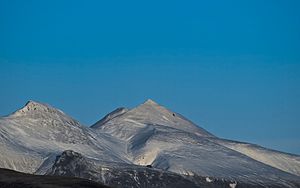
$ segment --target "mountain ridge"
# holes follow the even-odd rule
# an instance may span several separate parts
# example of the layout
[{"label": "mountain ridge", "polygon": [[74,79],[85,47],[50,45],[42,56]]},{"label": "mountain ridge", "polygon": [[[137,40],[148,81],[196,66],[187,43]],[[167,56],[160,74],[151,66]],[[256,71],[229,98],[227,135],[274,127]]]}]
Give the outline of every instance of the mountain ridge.
[{"label": "mountain ridge", "polygon": [[[55,165],[57,157],[65,151],[71,150],[85,156],[89,161],[114,171],[113,175],[117,177],[119,173],[123,174],[124,170],[130,168],[129,173],[134,175],[134,168],[138,168],[148,171],[146,166],[156,169],[189,177],[197,176],[206,177],[211,177],[255,185],[279,185],[283,187],[296,187],[300,174],[300,156],[285,154],[276,151],[272,151],[256,145],[218,138],[179,114],[165,108],[152,100],[148,100],[133,109],[119,108],[108,114],[90,127],[86,127],[63,112],[49,105],[32,101],[28,102],[24,107],[11,114],[22,113],[0,119],[0,167],[30,173],[45,174]],[[96,173],[83,176],[86,177],[97,177],[101,179],[101,174]],[[90,165],[86,165],[87,172],[94,168]],[[62,164],[62,173],[66,173],[67,169]],[[120,176],[117,181],[125,181]],[[131,181],[136,183],[140,182],[133,179]],[[140,173],[139,178],[145,178]]]}]

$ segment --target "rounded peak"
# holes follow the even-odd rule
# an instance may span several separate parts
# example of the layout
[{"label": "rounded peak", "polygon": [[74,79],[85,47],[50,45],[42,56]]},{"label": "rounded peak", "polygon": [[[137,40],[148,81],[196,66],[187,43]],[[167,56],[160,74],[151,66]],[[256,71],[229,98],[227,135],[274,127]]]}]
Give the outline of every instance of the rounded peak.
[{"label": "rounded peak", "polygon": [[49,106],[49,105],[38,102],[37,101],[29,100],[21,110],[22,110],[26,109],[27,111],[36,110],[46,109],[53,108]]},{"label": "rounded peak", "polygon": [[46,105],[36,101],[30,100],[25,104],[25,107],[30,106],[46,106]]},{"label": "rounded peak", "polygon": [[20,116],[28,114],[32,114],[31,115],[39,113],[48,113],[63,114],[63,112],[59,110],[54,108],[51,106],[47,104],[46,104],[31,100],[29,100],[23,107],[12,114],[12,116]]}]

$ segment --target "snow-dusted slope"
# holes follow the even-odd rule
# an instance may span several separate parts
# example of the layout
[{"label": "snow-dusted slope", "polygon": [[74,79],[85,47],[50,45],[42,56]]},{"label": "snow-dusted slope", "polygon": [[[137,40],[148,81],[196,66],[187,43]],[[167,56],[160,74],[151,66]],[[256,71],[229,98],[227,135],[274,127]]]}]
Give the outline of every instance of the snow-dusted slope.
[{"label": "snow-dusted slope", "polygon": [[43,163],[51,154],[55,155],[67,149],[72,149],[83,154],[104,160],[121,161],[127,161],[126,156],[122,150],[124,148],[122,143],[109,135],[104,133],[94,133],[88,128],[81,125],[75,120],[71,118],[62,112],[48,105],[30,101],[21,109],[15,112],[11,115],[0,119],[0,147],[1,151],[0,156],[0,167],[9,168],[15,170],[32,173],[39,168],[39,165]]},{"label": "snow-dusted slope", "polygon": [[[295,179],[299,178],[283,171],[271,166],[246,155],[246,154],[234,150],[223,144],[216,142],[217,138],[211,134],[192,123],[182,116],[167,109],[150,100],[143,104],[116,117],[100,125],[96,124],[91,127],[101,132],[105,132],[114,136],[128,143],[127,150],[134,164],[143,165],[151,165],[158,168],[181,174],[190,175],[196,175],[219,177],[230,179],[238,179],[242,181],[257,182],[259,183],[279,181],[280,177]],[[289,162],[298,168],[299,164],[290,160]],[[272,152],[274,156],[281,153]],[[282,184],[288,183],[283,180]]]},{"label": "snow-dusted slope", "polygon": [[289,154],[264,148],[260,146],[252,144],[233,141],[221,139],[216,139],[216,142],[226,147],[239,152],[252,158],[256,160],[271,166],[296,175],[300,176],[300,156],[291,154]]},{"label": "snow-dusted slope", "polygon": [[127,112],[129,110],[123,107],[119,107],[121,108],[118,108],[105,116],[105,117],[100,120],[95,124],[91,127],[95,128],[99,127],[104,124],[116,117],[117,117]]}]

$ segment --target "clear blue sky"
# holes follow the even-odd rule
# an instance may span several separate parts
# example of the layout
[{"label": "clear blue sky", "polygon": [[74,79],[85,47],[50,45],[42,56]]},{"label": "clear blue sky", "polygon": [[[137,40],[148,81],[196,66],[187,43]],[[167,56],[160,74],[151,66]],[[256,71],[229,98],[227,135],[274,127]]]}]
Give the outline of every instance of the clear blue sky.
[{"label": "clear blue sky", "polygon": [[86,125],[90,125],[115,108],[121,106],[133,107],[150,98],[185,116],[214,134],[221,137],[251,142],[284,151],[300,154],[300,5],[300,1],[281,0],[209,1],[92,1],[30,1],[0,0],[0,115],[5,115],[19,108],[30,99],[48,103],[61,109]]}]

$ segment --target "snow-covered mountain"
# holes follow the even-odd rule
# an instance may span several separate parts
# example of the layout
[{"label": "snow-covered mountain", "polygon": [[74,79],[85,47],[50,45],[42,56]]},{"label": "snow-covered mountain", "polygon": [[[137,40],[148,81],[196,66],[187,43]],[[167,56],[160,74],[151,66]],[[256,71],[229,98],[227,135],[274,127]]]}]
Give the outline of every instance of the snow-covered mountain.
[{"label": "snow-covered mountain", "polygon": [[0,167],[7,168],[23,172],[34,173],[45,160],[59,154],[65,150],[72,149],[91,157],[94,157],[99,159],[120,162],[127,161],[126,156],[122,151],[124,143],[120,142],[116,139],[105,133],[95,133],[88,128],[83,126],[77,121],[60,111],[48,105],[35,102],[29,101],[24,107],[10,115],[0,119],[0,147],[1,151],[0,156]]},{"label": "snow-covered mountain", "polygon": [[[140,184],[146,179],[149,180],[147,185],[154,185],[157,177],[164,173],[164,181],[168,182],[174,176],[183,177],[182,181],[178,181],[178,185],[182,182],[192,182],[197,186],[204,185],[200,183],[206,176],[208,184],[213,177],[214,182],[221,180],[234,187],[236,182],[240,185],[282,187],[300,187],[300,156],[289,154],[267,149],[256,145],[218,138],[177,113],[171,111],[151,100],[147,101],[133,109],[118,108],[90,127],[83,126],[78,122],[61,111],[45,104],[29,101],[24,107],[8,116],[0,118],[0,168],[6,168],[28,173],[64,175],[69,174],[105,183],[105,181],[116,182],[128,181],[144,187]],[[68,154],[74,156],[75,162],[71,163],[77,170],[71,169],[70,163],[61,163]],[[117,186],[118,184],[110,183],[109,185]],[[67,150],[71,150],[75,152],[66,152],[63,152]],[[160,186],[168,186],[167,183]],[[149,176],[153,177],[150,182]]]}]

